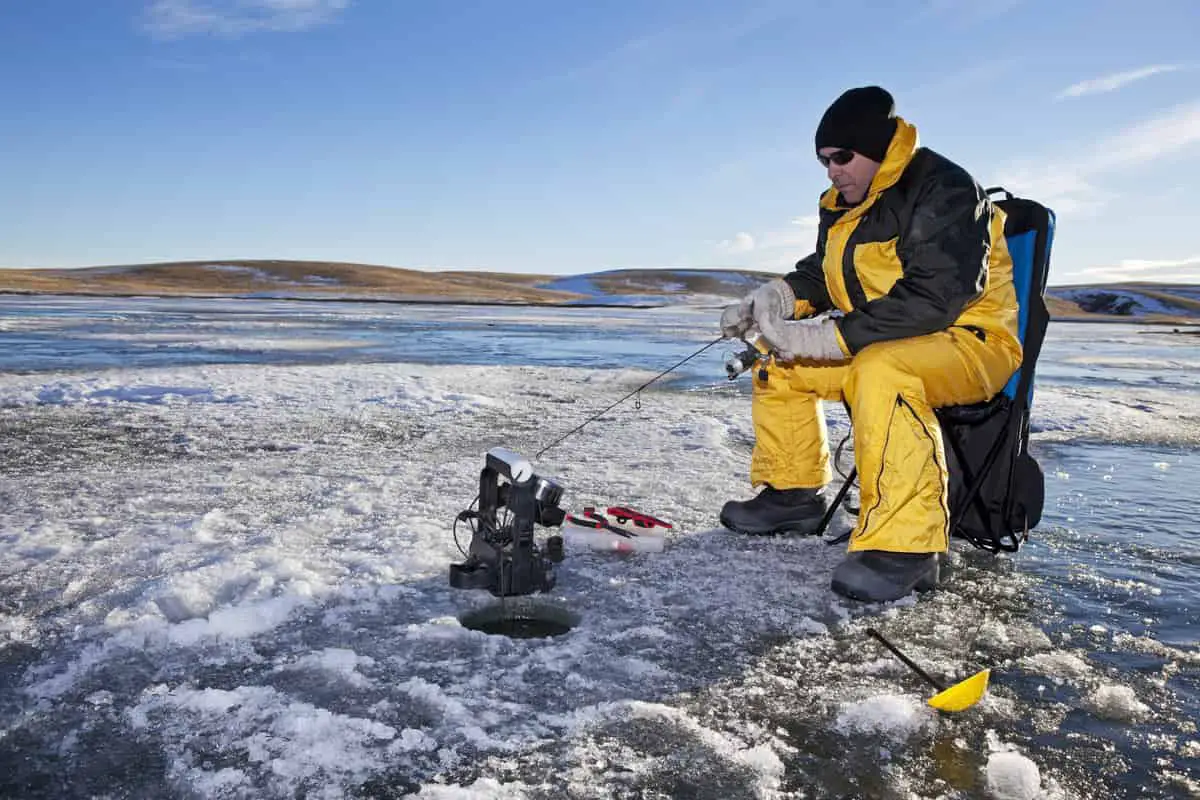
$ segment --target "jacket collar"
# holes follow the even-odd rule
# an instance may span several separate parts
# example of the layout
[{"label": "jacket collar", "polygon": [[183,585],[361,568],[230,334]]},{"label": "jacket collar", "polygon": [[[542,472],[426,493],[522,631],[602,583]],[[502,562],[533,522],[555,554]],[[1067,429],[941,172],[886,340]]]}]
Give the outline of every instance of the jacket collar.
[{"label": "jacket collar", "polygon": [[902,118],[897,116],[897,128],[890,143],[884,159],[874,177],[864,200],[856,206],[850,206],[839,202],[840,195],[837,189],[831,186],[821,197],[820,207],[829,210],[842,211],[852,208],[865,208],[873,202],[876,196],[896,183],[913,158],[919,146],[919,138],[917,128]]}]

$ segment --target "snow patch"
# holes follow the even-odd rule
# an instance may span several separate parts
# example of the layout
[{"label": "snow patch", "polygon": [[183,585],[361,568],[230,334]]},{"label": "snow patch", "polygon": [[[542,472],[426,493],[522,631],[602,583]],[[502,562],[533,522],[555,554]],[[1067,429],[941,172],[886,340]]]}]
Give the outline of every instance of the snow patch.
[{"label": "snow patch", "polygon": [[322,651],[304,656],[290,664],[281,666],[280,669],[311,670],[322,672],[337,678],[356,688],[364,688],[372,685],[372,681],[358,671],[360,667],[371,667],[375,665],[375,660],[367,656],[360,656],[352,650],[341,648],[327,648]]},{"label": "snow patch", "polygon": [[126,384],[106,385],[102,378],[77,382],[60,381],[26,389],[18,393],[0,395],[0,407],[18,407],[27,405],[60,406],[84,405],[107,406],[130,403],[168,406],[192,403],[238,403],[241,399],[235,394],[226,394],[215,391],[209,386],[157,385],[132,385]]},{"label": "snow patch", "polygon": [[228,639],[247,638],[267,632],[281,625],[297,610],[311,602],[311,596],[290,594],[259,601],[246,603],[231,607],[217,609],[204,619],[191,619],[171,626],[168,633],[171,643],[182,646],[196,646],[205,638]]},{"label": "snow patch", "polygon": [[861,734],[881,736],[894,742],[901,742],[936,725],[935,712],[928,706],[909,695],[883,694],[841,705],[833,728],[844,736],[849,737]]},{"label": "snow patch", "polygon": [[33,644],[37,639],[36,626],[32,620],[24,616],[7,614],[0,611],[0,651],[8,646],[16,644]]},{"label": "snow patch", "polygon": [[434,800],[526,800],[531,796],[529,788],[521,784],[502,783],[492,778],[481,778],[466,786],[450,786],[435,784],[427,784],[420,789],[419,798]]},{"label": "snow patch", "polygon": [[160,684],[147,688],[126,716],[134,730],[154,729],[164,738],[168,753],[173,755],[172,776],[184,785],[200,783],[215,788],[252,790],[242,770],[228,768],[216,770],[187,756],[188,742],[199,736],[216,755],[242,759],[261,770],[272,787],[272,795],[282,795],[287,788],[306,784],[323,788],[314,797],[343,797],[345,783],[353,783],[371,775],[386,752],[406,749],[395,728],[376,721],[328,711],[306,703],[293,701],[269,687],[243,686],[230,690],[175,687]]}]

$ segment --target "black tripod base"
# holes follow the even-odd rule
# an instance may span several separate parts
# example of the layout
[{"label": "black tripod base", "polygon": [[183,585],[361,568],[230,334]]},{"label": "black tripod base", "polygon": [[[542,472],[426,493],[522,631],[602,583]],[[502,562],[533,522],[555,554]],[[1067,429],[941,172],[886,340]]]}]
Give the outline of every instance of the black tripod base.
[{"label": "black tripod base", "polygon": [[554,587],[556,579],[551,565],[540,559],[515,563],[509,559],[503,559],[495,564],[479,560],[449,565],[449,583],[453,589],[484,589],[499,597],[518,596],[550,591]]},{"label": "black tripod base", "polygon": [[461,589],[491,589],[494,585],[498,586],[498,580],[493,569],[483,562],[477,562],[473,564],[467,562],[460,564],[451,564],[449,568],[449,582],[452,588]]}]

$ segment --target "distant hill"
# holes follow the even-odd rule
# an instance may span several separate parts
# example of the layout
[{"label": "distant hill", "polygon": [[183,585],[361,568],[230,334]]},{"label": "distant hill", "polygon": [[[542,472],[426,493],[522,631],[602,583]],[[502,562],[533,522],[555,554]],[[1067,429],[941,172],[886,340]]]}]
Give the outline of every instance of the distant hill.
[{"label": "distant hill", "polygon": [[229,296],[249,297],[434,301],[466,301],[526,303],[560,303],[578,299],[579,295],[535,287],[546,277],[468,272],[430,272],[363,264],[277,260],[226,260],[159,263],[74,269],[0,270],[0,291],[15,292],[102,295]]},{"label": "distant hill", "polygon": [[680,303],[719,303],[743,294],[771,275],[745,271],[707,270],[618,270],[567,277],[470,271],[423,271],[365,264],[272,260],[225,260],[160,263],[68,269],[0,269],[0,292],[120,296],[143,295],[372,300],[407,302],[466,302],[532,304],[583,304],[649,306]]},{"label": "distant hill", "polygon": [[1079,285],[1047,288],[1047,304],[1053,317],[1077,317],[1097,316],[1151,320],[1200,319],[1200,286],[1192,284],[1137,282],[1097,285]]},{"label": "distant hill", "polygon": [[[716,306],[742,295],[774,274],[742,270],[661,269],[621,269],[565,277],[466,271],[431,272],[364,264],[275,260],[224,260],[179,262],[70,269],[0,269],[0,292],[14,293],[125,296],[201,296],[428,302],[635,306],[690,305]],[[1052,287],[1047,291],[1047,304],[1054,319],[1200,322],[1200,285],[1132,282],[1111,284]]]}]

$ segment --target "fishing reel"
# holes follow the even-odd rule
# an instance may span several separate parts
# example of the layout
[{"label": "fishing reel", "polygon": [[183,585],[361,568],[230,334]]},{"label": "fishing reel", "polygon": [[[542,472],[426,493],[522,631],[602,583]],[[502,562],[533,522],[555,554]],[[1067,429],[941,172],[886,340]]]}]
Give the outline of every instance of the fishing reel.
[{"label": "fishing reel", "polygon": [[552,480],[535,475],[531,462],[507,448],[494,448],[486,454],[484,467],[480,475],[478,510],[467,509],[458,514],[455,521],[456,543],[458,522],[466,522],[472,530],[472,537],[463,562],[449,565],[449,583],[455,589],[485,589],[499,597],[549,591],[555,584],[554,564],[563,559],[563,540],[561,535],[548,536],[543,548],[535,541],[534,526],[559,527],[565,519],[565,512],[559,505],[563,492],[562,487]]},{"label": "fishing reel", "polygon": [[757,328],[750,328],[742,335],[742,339],[746,346],[740,353],[733,354],[726,359],[725,366],[728,378],[731,382],[744,372],[758,365],[764,368],[771,355],[771,347],[769,343]]}]

